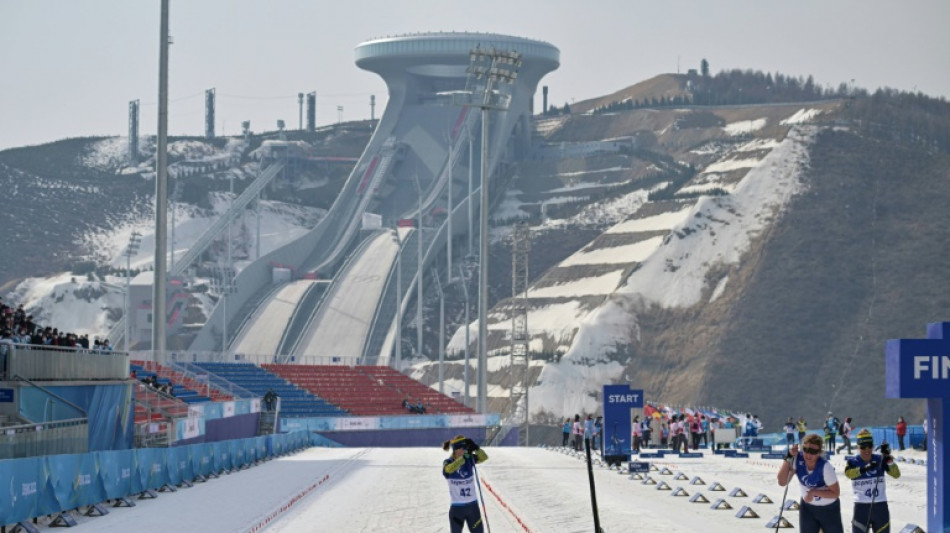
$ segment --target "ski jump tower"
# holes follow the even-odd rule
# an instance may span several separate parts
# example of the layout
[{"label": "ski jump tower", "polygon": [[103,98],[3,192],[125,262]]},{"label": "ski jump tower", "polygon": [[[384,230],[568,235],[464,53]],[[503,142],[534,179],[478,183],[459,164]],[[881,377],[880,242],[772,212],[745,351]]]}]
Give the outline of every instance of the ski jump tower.
[{"label": "ski jump tower", "polygon": [[[481,220],[479,303],[478,410],[487,413],[487,287],[489,283],[487,265],[488,246],[485,239],[488,229],[485,203],[490,202],[491,180],[499,161],[526,156],[531,146],[531,118],[534,94],[541,77],[559,67],[559,50],[549,43],[491,33],[442,32],[395,36],[371,40],[356,46],[356,66],[380,75],[388,85],[389,101],[368,149],[383,139],[389,139],[403,147],[406,158],[402,166],[403,172],[411,172],[419,193],[418,208],[419,220],[430,205],[422,202],[422,190],[434,192],[434,197],[441,198],[443,186],[448,200],[447,243],[464,231],[453,229],[453,220],[468,217],[468,232],[473,232],[472,214],[478,204]],[[467,194],[457,202],[452,187],[452,169],[456,164],[455,156],[464,150],[467,141],[470,177],[474,166],[472,155],[477,150],[483,155],[479,164],[479,199],[474,198],[471,176]],[[417,301],[423,301],[421,275],[416,275]],[[447,277],[451,279],[451,247],[449,243],[446,252],[448,259]],[[398,170],[392,184],[400,189]],[[471,107],[481,108],[481,123],[478,116]],[[404,210],[388,213],[396,215],[410,213]],[[482,62],[487,56],[493,58],[487,63]],[[423,345],[420,331],[419,352]],[[419,241],[426,239],[424,229]],[[423,262],[420,251],[420,273]],[[398,306],[405,305],[400,297]]]},{"label": "ski jump tower", "polygon": [[[426,124],[427,120],[421,113],[429,110],[429,116],[434,105],[443,104],[459,118],[451,124],[451,141],[459,137],[465,111],[452,105],[451,95],[465,90],[471,51],[475,48],[503,50],[520,54],[522,62],[517,78],[510,88],[511,100],[507,111],[501,112],[491,127],[491,153],[499,154],[498,149],[510,140],[516,141],[512,148],[523,154],[530,146],[530,119],[534,94],[540,78],[559,67],[559,49],[550,44],[541,41],[490,33],[441,32],[403,35],[375,39],[359,44],[355,50],[357,67],[379,74],[385,80],[389,93],[389,100],[375,136],[389,136],[393,129],[399,130],[397,125]],[[432,135],[444,145],[448,141],[441,135]],[[488,169],[493,168],[497,157],[493,157]]]}]

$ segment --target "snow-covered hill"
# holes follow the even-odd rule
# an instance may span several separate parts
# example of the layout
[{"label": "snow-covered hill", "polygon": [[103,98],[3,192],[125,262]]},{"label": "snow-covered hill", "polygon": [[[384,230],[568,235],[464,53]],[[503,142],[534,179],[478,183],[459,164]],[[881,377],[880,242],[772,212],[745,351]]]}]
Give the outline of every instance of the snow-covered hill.
[{"label": "snow-covered hill", "polygon": [[[887,207],[891,201],[914,206],[918,217],[929,222],[917,230],[936,227],[943,189],[931,187],[926,198],[899,183],[933,184],[945,154],[936,150],[921,156],[914,146],[887,144],[888,155],[865,167],[867,150],[883,150],[852,113],[852,103],[831,100],[812,104],[685,109],[665,108],[565,116],[537,121],[535,133],[549,143],[535,158],[520,162],[506,179],[505,198],[494,212],[491,286],[489,388],[493,410],[502,410],[512,383],[507,371],[511,321],[510,274],[507,221],[524,218],[531,224],[532,242],[528,324],[534,373],[531,394],[532,417],[539,424],[598,409],[601,385],[622,380],[646,389],[648,398],[676,405],[712,405],[735,410],[755,409],[771,428],[791,414],[816,420],[832,409],[866,417],[923,412],[917,404],[862,400],[848,370],[862,366],[872,389],[883,382],[882,360],[857,358],[880,349],[883,339],[919,334],[924,322],[939,318],[939,302],[922,301],[927,289],[888,257],[886,248],[909,242],[891,239],[891,227],[904,229],[904,221]],[[22,280],[5,300],[25,302],[42,321],[79,333],[102,336],[121,315],[123,277],[110,274],[60,275]],[[257,167],[241,141],[180,141],[172,164],[178,177],[217,180],[217,185],[193,195],[207,200],[201,208],[191,199],[175,204],[175,249],[180,255],[229,203],[225,179],[246,183]],[[142,246],[132,260],[133,269],[148,268],[152,248],[150,194],[142,194],[137,207],[104,228],[82,232],[75,244],[99,265],[121,270],[126,265],[123,252],[133,231],[143,233]],[[261,254],[282,245],[314,225],[323,211],[288,203],[263,202]],[[148,183],[148,165],[122,166],[123,141],[106,139],[83,151],[80,161],[85,168]],[[790,387],[781,394],[753,388],[775,368],[794,368],[826,393],[819,402],[807,402]],[[457,300],[448,321],[447,391],[461,391],[465,330]],[[251,259],[256,252],[254,211],[233,230],[236,255]],[[425,353],[436,353],[438,312],[425,312]],[[929,266],[922,272],[942,272],[948,263],[911,241],[917,259]],[[411,374],[435,387],[436,363],[416,357]],[[326,185],[334,178],[304,176],[300,183]],[[857,419],[861,423],[883,423],[884,419]],[[912,156],[918,168],[903,170]],[[916,304],[902,300],[904,294],[914,295]],[[477,324],[468,324],[473,343]]]}]

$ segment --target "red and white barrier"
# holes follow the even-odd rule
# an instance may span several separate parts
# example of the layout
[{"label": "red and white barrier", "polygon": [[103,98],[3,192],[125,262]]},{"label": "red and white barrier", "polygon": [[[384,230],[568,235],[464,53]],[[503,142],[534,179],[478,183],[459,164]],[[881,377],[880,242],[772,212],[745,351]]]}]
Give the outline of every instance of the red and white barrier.
[{"label": "red and white barrier", "polygon": [[246,533],[255,533],[263,529],[282,514],[288,511],[298,502],[311,492],[328,481],[330,477],[328,473],[321,479],[296,495],[284,504],[278,509],[268,515],[257,524],[246,531]]}]

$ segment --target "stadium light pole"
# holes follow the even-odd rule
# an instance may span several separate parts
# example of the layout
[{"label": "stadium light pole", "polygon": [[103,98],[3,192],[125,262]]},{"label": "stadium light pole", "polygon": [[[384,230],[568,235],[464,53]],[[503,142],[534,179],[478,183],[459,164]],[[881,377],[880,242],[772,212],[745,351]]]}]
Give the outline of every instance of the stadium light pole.
[{"label": "stadium light pole", "polygon": [[128,352],[131,346],[130,342],[131,338],[131,301],[130,290],[131,268],[131,257],[138,252],[141,240],[141,236],[137,231],[133,231],[130,237],[126,253],[127,260],[125,302],[125,350]]},{"label": "stadium light pole", "polygon": [[467,192],[468,204],[467,214],[468,222],[468,257],[474,257],[474,233],[473,212],[471,203],[473,192],[474,160],[474,141],[471,134],[471,130],[467,125],[468,149],[469,154],[468,169],[468,188]]},{"label": "stadium light pole", "polygon": [[483,48],[479,45],[470,50],[470,64],[467,70],[466,90],[458,95],[463,98],[459,105],[479,108],[481,112],[482,143],[480,173],[480,209],[479,284],[478,313],[479,327],[478,332],[477,411],[483,414],[487,412],[487,314],[489,273],[488,258],[489,164],[489,112],[493,110],[506,111],[511,100],[509,92],[496,89],[495,84],[513,84],[518,76],[518,70],[521,65],[521,56],[518,52],[499,49],[493,47]]},{"label": "stadium light pole", "polygon": [[449,151],[448,173],[447,194],[447,238],[446,243],[447,251],[446,255],[447,259],[447,274],[448,278],[447,282],[451,284],[452,276],[452,261],[453,249],[452,245],[453,235],[452,226],[453,178],[454,156],[454,142],[450,131],[447,136]]},{"label": "stadium light pole", "polygon": [[168,57],[170,40],[169,31],[169,0],[161,0],[159,96],[158,131],[156,162],[156,190],[154,268],[152,310],[152,342],[153,358],[158,362],[163,362],[166,342],[166,324],[167,226],[167,142],[168,120]]}]

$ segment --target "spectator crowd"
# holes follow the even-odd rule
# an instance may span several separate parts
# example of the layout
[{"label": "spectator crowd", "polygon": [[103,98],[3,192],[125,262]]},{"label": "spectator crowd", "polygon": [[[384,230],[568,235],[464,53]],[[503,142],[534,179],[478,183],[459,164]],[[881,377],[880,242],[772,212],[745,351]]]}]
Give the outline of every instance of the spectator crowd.
[{"label": "spectator crowd", "polygon": [[37,324],[33,315],[26,312],[22,303],[15,307],[7,305],[0,296],[0,346],[19,344],[24,345],[49,346],[101,351],[111,351],[112,347],[107,339],[100,341],[98,337],[94,338],[91,346],[88,335],[84,334],[80,335],[49,326],[44,327]]}]

